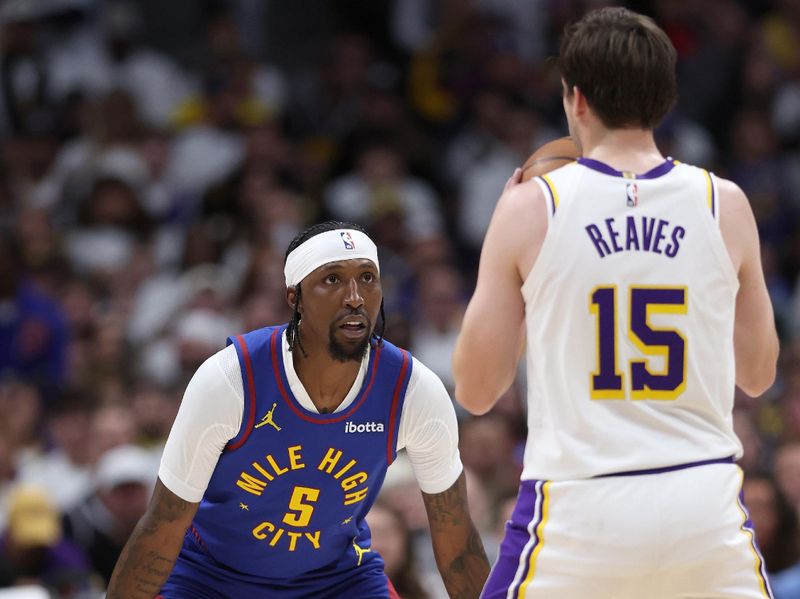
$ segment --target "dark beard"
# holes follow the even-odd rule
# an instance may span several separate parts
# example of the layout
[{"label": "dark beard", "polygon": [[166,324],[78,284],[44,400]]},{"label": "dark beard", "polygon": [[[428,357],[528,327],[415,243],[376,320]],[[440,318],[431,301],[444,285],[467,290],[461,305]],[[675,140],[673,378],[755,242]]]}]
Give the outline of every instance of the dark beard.
[{"label": "dark beard", "polygon": [[369,348],[371,335],[366,336],[356,347],[349,349],[338,342],[335,337],[335,327],[331,327],[329,335],[329,342],[328,349],[329,353],[334,360],[342,362],[354,361],[359,362],[362,360]]}]

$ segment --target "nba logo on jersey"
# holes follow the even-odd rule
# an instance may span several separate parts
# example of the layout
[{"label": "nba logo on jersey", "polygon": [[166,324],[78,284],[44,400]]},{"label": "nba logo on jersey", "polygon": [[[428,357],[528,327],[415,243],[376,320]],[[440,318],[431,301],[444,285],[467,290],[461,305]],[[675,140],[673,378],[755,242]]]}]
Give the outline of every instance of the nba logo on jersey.
[{"label": "nba logo on jersey", "polygon": [[637,206],[638,202],[638,187],[636,183],[627,183],[626,186],[627,206],[632,207]]},{"label": "nba logo on jersey", "polygon": [[340,233],[345,249],[350,250],[355,250],[355,245],[353,239],[348,231],[344,231]]}]

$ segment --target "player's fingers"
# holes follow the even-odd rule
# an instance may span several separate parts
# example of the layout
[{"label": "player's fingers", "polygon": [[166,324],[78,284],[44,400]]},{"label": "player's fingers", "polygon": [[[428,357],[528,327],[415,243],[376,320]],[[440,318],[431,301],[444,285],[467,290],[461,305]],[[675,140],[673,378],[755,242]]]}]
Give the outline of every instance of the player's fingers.
[{"label": "player's fingers", "polygon": [[507,181],[504,187],[504,191],[508,190],[521,182],[522,169],[518,167],[514,171],[510,178]]}]

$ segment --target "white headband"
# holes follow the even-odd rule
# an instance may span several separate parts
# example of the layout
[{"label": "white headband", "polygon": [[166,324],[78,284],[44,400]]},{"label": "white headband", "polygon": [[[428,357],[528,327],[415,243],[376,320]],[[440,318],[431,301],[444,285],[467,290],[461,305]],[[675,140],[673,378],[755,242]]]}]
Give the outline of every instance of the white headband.
[{"label": "white headband", "polygon": [[359,231],[351,229],[336,229],[313,236],[294,249],[288,256],[284,268],[285,279],[287,287],[298,284],[311,272],[323,265],[341,260],[362,259],[367,259],[373,262],[379,271],[377,248],[373,241],[365,234]]}]

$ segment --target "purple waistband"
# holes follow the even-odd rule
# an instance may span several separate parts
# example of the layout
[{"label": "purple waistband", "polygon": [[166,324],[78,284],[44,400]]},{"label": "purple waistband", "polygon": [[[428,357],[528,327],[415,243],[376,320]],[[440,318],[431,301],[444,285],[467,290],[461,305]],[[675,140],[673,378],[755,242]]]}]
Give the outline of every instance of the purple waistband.
[{"label": "purple waistband", "polygon": [[670,472],[690,468],[714,464],[731,464],[735,461],[733,456],[729,456],[724,458],[712,459],[693,462],[657,468],[649,469],[627,471],[598,475],[592,478],[600,478],[643,475],[656,474]]}]

